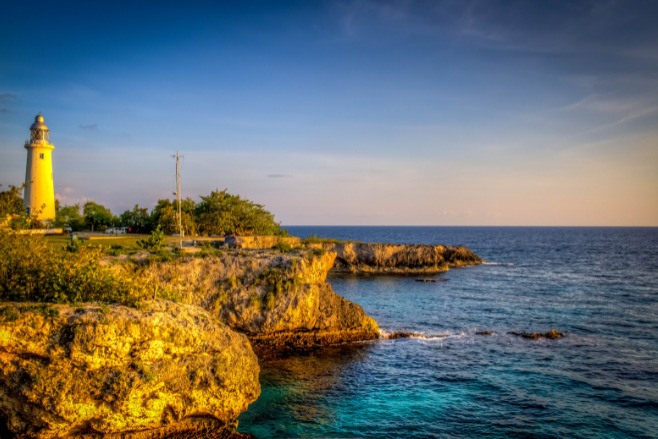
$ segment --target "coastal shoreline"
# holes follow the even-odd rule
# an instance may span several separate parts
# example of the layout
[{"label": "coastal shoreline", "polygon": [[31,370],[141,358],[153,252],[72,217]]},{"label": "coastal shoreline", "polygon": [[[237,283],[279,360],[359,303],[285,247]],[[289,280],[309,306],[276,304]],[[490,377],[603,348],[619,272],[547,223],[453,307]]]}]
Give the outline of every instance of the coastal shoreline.
[{"label": "coastal shoreline", "polygon": [[[23,400],[9,380],[0,384],[0,391],[7,401],[19,397],[10,426],[16,437],[47,439],[64,434],[90,438],[100,434],[127,438],[178,437],[185,432],[217,429],[218,437],[230,437],[230,430],[213,423],[218,418],[223,426],[230,426],[247,405],[240,404],[219,409],[205,404],[218,395],[205,394],[203,379],[193,373],[180,392],[195,392],[201,406],[172,409],[169,402],[155,408],[149,421],[133,419],[129,403],[162,380],[166,373],[167,355],[157,360],[146,347],[166,343],[169,332],[184,334],[190,323],[184,325],[174,316],[192,312],[194,323],[221,329],[230,340],[246,336],[245,341],[237,343],[260,356],[283,355],[329,346],[374,340],[382,337],[376,322],[357,305],[336,294],[327,280],[327,274],[374,275],[407,275],[440,273],[454,267],[480,264],[481,260],[467,249],[441,246],[405,246],[390,244],[348,243],[288,251],[235,249],[200,258],[191,256],[163,262],[151,262],[138,255],[132,260],[120,257],[106,257],[104,264],[108,270],[125,271],[134,266],[146,282],[177,298],[181,305],[168,305],[161,298],[137,312],[112,305],[98,304],[58,305],[39,307],[21,304],[5,304],[0,330],[15,335],[0,339],[3,373],[30,374],[33,383],[30,400]],[[94,401],[94,392],[111,395],[113,390],[104,383],[127,379],[117,402],[101,402],[96,409],[84,411],[74,403],[66,408],[61,401],[51,398],[49,405],[34,405],[33,400],[43,400],[59,378],[55,369],[43,375],[40,361],[68,364],[75,371],[78,389],[91,389],[91,394],[70,395],[71,401]],[[154,329],[139,333],[145,338],[130,349],[132,357],[143,360],[122,360],[96,379],[101,387],[86,382],[92,364],[104,364],[112,346],[123,346],[117,339],[109,345],[101,340],[106,330],[122,333],[130,324],[112,329],[117,316],[126,314],[141,329],[167,321],[170,329]],[[254,400],[259,392],[239,388],[235,397],[242,401]],[[56,340],[52,348],[44,348],[47,344],[32,345],[23,338],[28,331],[31,339]],[[86,353],[87,363],[79,363],[71,355],[79,350]],[[227,373],[215,367],[213,380],[225,381]],[[243,370],[248,374],[258,377],[258,366],[254,364]],[[200,346],[199,356],[206,350],[193,336],[187,344]],[[155,429],[154,420],[161,416],[166,425]],[[163,316],[147,324],[156,308]],[[144,425],[145,431],[128,425]],[[194,420],[204,412],[208,418]],[[38,321],[36,330],[27,330]],[[108,345],[100,350],[92,346]],[[9,406],[4,406],[5,418]]]}]

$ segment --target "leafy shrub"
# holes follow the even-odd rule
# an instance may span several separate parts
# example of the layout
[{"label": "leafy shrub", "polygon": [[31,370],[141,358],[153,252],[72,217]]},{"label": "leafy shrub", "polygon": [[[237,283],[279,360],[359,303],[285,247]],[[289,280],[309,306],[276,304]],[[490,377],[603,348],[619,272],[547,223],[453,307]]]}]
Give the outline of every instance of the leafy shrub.
[{"label": "leafy shrub", "polygon": [[291,292],[298,288],[301,281],[300,276],[294,273],[296,265],[291,262],[291,268],[288,272],[279,267],[276,267],[265,269],[255,281],[255,285],[259,285],[264,283],[267,287],[267,289],[277,295],[284,291]]},{"label": "leafy shrub", "polygon": [[277,294],[283,291],[284,274],[280,268],[276,267],[270,268],[264,270],[254,284],[258,285],[263,283],[267,286],[268,290],[273,292]]},{"label": "leafy shrub", "polygon": [[67,252],[61,249],[52,249],[47,247],[42,237],[20,236],[0,231],[0,300],[61,303],[72,303],[98,301],[108,303],[120,303],[130,306],[138,306],[143,299],[172,295],[169,291],[156,288],[149,282],[134,273],[126,266],[118,266],[100,265],[99,261],[103,254],[101,249],[87,246],[75,253]]},{"label": "leafy shrub", "polygon": [[72,253],[78,253],[84,246],[85,245],[83,241],[79,239],[74,235],[70,241],[66,244],[65,250]]},{"label": "leafy shrub", "polygon": [[287,242],[279,241],[273,248],[282,252],[283,253],[287,253],[291,251],[292,250],[292,246],[288,243]]},{"label": "leafy shrub", "polygon": [[11,185],[9,185],[9,190],[5,191],[0,191],[0,219],[4,220],[5,217],[9,215],[21,215],[25,210],[23,206],[23,199],[21,196],[25,185],[19,187]]},{"label": "leafy shrub", "polygon": [[208,242],[204,242],[201,248],[201,251],[197,253],[198,257],[207,257],[214,256],[220,258],[225,254],[222,250],[216,249]]},{"label": "leafy shrub", "polygon": [[122,254],[124,254],[123,246],[121,245],[111,245],[109,249],[107,250],[107,254],[111,256],[118,256]]},{"label": "leafy shrub", "polygon": [[149,254],[146,260],[148,266],[149,265],[155,263],[159,263],[176,261],[179,257],[183,255],[183,253],[174,251],[173,253],[164,248],[162,248],[156,252]]},{"label": "leafy shrub", "polygon": [[300,242],[304,245],[313,244],[339,244],[347,242],[335,239],[325,238],[321,238],[316,235],[313,235],[315,236],[305,238]]},{"label": "leafy shrub", "polygon": [[137,241],[137,245],[144,249],[152,251],[159,252],[164,249],[166,241],[164,232],[161,229],[160,224],[151,233],[151,235],[145,240],[141,240]]}]

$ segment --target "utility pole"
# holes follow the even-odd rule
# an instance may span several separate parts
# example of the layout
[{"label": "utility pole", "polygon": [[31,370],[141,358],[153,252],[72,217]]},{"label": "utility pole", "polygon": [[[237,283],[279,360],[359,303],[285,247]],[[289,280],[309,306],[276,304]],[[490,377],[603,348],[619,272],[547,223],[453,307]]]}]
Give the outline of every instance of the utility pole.
[{"label": "utility pole", "polygon": [[179,244],[179,248],[183,249],[182,248],[182,241],[183,233],[182,224],[181,201],[181,192],[180,169],[180,159],[184,157],[177,151],[176,154],[171,157],[176,159],[176,192],[173,194],[177,196],[177,202],[178,206],[177,212],[178,226]]}]

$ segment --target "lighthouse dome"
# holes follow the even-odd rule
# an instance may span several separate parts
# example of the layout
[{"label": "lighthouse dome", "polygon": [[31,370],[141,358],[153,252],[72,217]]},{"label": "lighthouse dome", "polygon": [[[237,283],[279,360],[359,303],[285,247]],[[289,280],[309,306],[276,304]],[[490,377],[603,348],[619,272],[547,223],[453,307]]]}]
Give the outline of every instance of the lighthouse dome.
[{"label": "lighthouse dome", "polygon": [[49,129],[44,122],[44,117],[40,114],[35,117],[35,122],[31,125],[30,130],[30,143],[36,143],[41,144],[48,143],[49,139]]},{"label": "lighthouse dome", "polygon": [[35,117],[35,122],[31,125],[30,130],[38,130],[49,131],[48,127],[47,126],[44,122],[44,117],[40,114]]}]

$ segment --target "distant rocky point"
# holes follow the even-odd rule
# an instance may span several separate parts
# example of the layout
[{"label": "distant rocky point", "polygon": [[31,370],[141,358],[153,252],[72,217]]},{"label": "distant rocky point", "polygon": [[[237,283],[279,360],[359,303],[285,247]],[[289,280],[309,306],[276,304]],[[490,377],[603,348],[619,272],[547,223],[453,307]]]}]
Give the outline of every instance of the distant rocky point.
[{"label": "distant rocky point", "polygon": [[336,253],[336,261],[331,273],[407,275],[419,275],[436,274],[448,271],[450,268],[477,265],[485,262],[466,247],[434,245],[368,243],[349,242],[345,243],[331,243],[309,244],[311,248],[315,247]]}]

